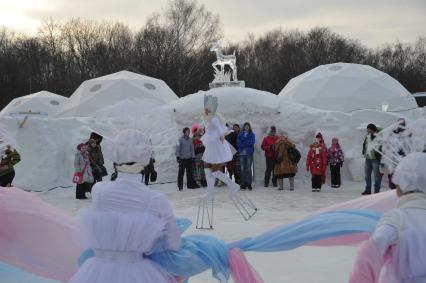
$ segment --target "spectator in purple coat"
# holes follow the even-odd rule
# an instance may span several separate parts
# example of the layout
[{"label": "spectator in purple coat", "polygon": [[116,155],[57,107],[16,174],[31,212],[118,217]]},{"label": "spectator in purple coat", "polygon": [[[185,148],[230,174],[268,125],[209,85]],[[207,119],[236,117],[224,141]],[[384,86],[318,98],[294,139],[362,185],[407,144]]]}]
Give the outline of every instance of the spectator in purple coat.
[{"label": "spectator in purple coat", "polygon": [[332,144],[330,148],[329,148],[327,152],[328,162],[330,166],[331,178],[331,187],[334,188],[339,188],[341,185],[341,178],[340,169],[343,165],[344,159],[344,154],[339,143],[338,137],[334,137],[332,140]]}]

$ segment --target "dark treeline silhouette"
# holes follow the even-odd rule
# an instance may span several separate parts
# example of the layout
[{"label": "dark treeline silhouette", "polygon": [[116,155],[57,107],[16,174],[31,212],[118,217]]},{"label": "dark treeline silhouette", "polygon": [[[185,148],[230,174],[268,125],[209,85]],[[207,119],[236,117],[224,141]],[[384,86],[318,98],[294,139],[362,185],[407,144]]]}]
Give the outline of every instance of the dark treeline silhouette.
[{"label": "dark treeline silhouette", "polygon": [[[194,0],[172,0],[162,14],[154,14],[141,29],[135,32],[125,25],[119,22],[73,19],[61,24],[51,20],[45,23],[35,36],[17,35],[5,28],[0,29],[0,109],[14,98],[42,90],[46,90],[68,96],[85,80],[123,70],[127,70],[162,79],[180,96],[208,88],[208,83],[214,78],[211,63],[215,61],[215,55],[208,50],[212,41],[223,39],[219,18]],[[415,43],[405,44],[399,42],[385,45],[376,49],[367,48],[357,41],[343,37],[324,27],[318,27],[307,32],[275,30],[257,38],[250,36],[245,41],[227,46],[225,52],[236,50],[239,78],[245,80],[246,86],[277,93],[283,88],[290,79],[319,65],[340,62],[367,64],[385,72],[395,78],[411,92],[426,91],[426,37],[419,37]]]}]

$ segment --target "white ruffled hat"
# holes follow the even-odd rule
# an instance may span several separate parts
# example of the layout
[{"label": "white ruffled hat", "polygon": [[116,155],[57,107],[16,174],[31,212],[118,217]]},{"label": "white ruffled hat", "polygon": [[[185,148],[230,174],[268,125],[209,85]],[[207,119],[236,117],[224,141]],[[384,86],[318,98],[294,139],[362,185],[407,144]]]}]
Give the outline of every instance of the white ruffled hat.
[{"label": "white ruffled hat", "polygon": [[141,131],[132,129],[131,129],[121,131],[113,141],[114,143],[112,153],[112,161],[118,164],[131,163],[135,163],[143,165],[143,166],[148,165],[150,160],[152,151],[151,146],[149,142]]},{"label": "white ruffled hat", "polygon": [[426,193],[426,153],[419,152],[415,152],[408,155],[401,160],[395,170],[394,174],[392,178],[393,183],[398,184],[402,192],[416,191]]}]

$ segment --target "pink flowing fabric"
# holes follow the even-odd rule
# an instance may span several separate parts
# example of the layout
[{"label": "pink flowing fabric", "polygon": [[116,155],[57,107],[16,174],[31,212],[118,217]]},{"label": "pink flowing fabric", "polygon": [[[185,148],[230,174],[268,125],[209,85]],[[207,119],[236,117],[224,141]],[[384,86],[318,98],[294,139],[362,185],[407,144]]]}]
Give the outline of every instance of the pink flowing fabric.
[{"label": "pink flowing fabric", "polygon": [[260,276],[256,271],[252,265],[248,262],[243,252],[237,248],[233,248],[228,253],[228,260],[229,270],[234,283],[262,283],[264,282]]},{"label": "pink flowing fabric", "polygon": [[319,210],[312,214],[317,214],[323,212],[342,209],[368,209],[383,212],[387,212],[395,209],[398,201],[398,198],[394,190],[391,190],[384,192],[370,195],[362,196],[358,198],[338,204],[327,207]]},{"label": "pink flowing fabric", "polygon": [[[368,209],[385,213],[390,211],[396,208],[398,199],[394,190],[366,196],[360,197],[343,203],[330,206],[315,212],[310,215],[317,214],[323,212],[344,209]],[[356,245],[370,238],[370,233],[359,233],[345,236],[334,237],[321,240],[313,242],[308,245],[312,246],[343,246]]]},{"label": "pink flowing fabric", "polygon": [[379,278],[381,269],[384,264],[384,260],[379,251],[373,239],[371,238],[364,242],[360,247],[357,254],[353,270],[350,276],[349,283],[377,283]]},{"label": "pink flowing fabric", "polygon": [[0,187],[0,260],[29,272],[45,277],[59,280],[65,282],[76,272],[78,259],[84,248],[76,245],[72,238],[77,223],[75,218],[65,214],[63,211],[43,201],[34,194],[26,192],[17,188],[4,188]]}]

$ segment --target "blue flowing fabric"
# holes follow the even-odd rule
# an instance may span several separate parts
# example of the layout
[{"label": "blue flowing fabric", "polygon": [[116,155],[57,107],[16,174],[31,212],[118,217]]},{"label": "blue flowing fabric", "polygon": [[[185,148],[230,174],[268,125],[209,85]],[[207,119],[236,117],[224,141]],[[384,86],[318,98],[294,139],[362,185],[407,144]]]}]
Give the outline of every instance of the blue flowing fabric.
[{"label": "blue flowing fabric", "polygon": [[[222,241],[214,237],[205,235],[194,235],[182,237],[182,243],[179,251],[169,251],[164,249],[157,249],[147,257],[161,265],[172,274],[187,278],[205,271],[212,268],[213,276],[221,282],[227,282],[229,278],[228,262],[227,255],[229,249],[235,248],[239,248],[243,251],[272,252],[290,250],[323,239],[360,233],[372,233],[383,214],[377,211],[358,209],[347,209],[321,213],[293,223],[275,228],[267,232],[254,237],[245,238],[227,245]],[[182,233],[190,226],[190,220],[184,219],[176,219]],[[82,255],[79,262],[82,263],[88,258],[94,255],[92,251],[86,250]]]},{"label": "blue flowing fabric", "polygon": [[383,214],[380,212],[370,210],[350,209],[331,211],[315,215],[300,221],[295,222],[287,225],[278,227],[260,235],[255,237],[246,238],[229,244],[229,248],[239,248],[244,251],[269,252],[273,252],[291,250],[309,243],[319,240],[335,237],[361,233],[372,233],[375,229],[376,225]]}]

